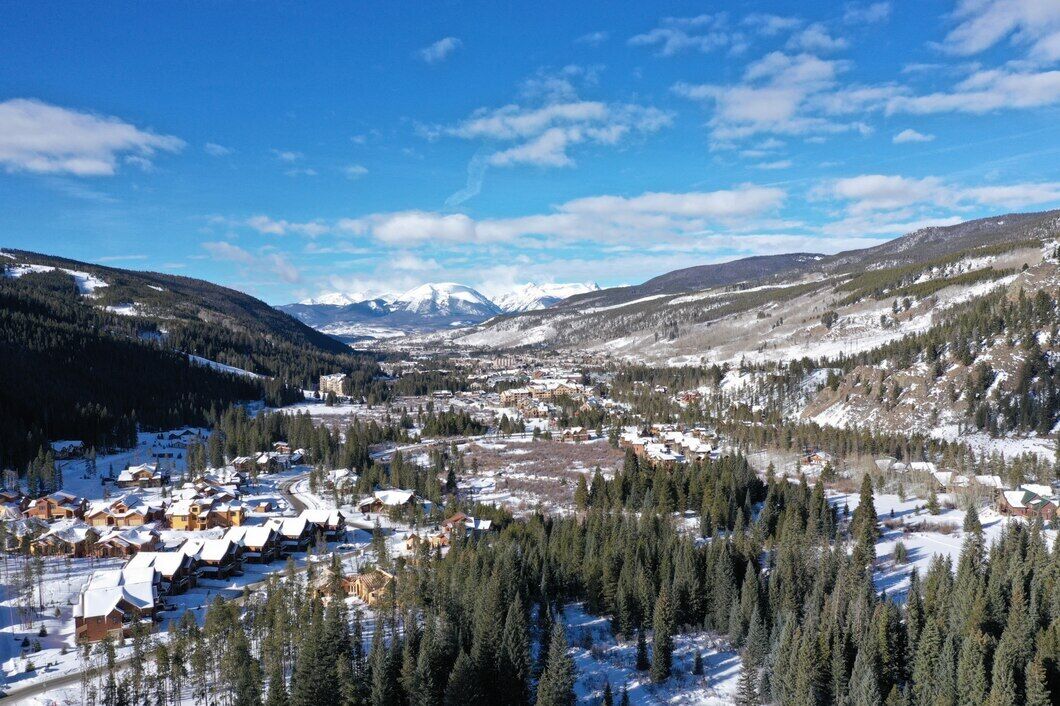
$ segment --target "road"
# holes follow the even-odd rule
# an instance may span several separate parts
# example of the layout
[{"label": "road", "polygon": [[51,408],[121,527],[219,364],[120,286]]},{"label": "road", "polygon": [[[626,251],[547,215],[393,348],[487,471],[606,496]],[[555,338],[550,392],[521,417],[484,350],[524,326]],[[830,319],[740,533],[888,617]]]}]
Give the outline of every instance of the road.
[{"label": "road", "polygon": [[[0,693],[0,700],[6,703],[13,699],[23,701],[39,696],[56,689],[80,685],[81,679],[80,671],[44,679],[21,687],[16,686],[9,689],[3,689]],[[295,483],[305,478],[308,474],[303,474],[282,482],[278,487],[281,493],[295,511],[300,514],[307,506],[291,492],[290,487]],[[245,585],[249,594],[261,589],[265,585],[266,579]],[[132,661],[132,656],[116,659],[116,666],[119,670],[129,665]],[[244,594],[230,599],[238,605],[243,604]],[[301,573],[306,570],[306,566],[301,566],[296,570]]]}]

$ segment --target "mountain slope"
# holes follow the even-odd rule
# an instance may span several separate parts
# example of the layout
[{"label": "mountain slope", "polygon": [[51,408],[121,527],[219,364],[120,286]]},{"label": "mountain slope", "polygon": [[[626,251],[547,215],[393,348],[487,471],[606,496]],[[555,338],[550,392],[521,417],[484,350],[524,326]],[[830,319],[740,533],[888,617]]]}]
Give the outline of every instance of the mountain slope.
[{"label": "mountain slope", "polygon": [[[587,349],[648,361],[684,363],[754,355],[777,358],[827,353],[831,350],[859,350],[891,340],[902,332],[901,327],[882,329],[879,317],[889,314],[891,300],[881,301],[886,296],[925,300],[925,310],[981,295],[1020,268],[1041,262],[1047,254],[1042,247],[1060,232],[1060,210],[1043,213],[998,216],[942,228],[923,229],[873,248],[824,256],[801,254],[755,258],[676,271],[635,287],[618,288],[573,297],[551,308],[498,319],[451,338],[469,347],[514,348],[529,346]],[[834,315],[840,318],[834,330],[820,321]]]},{"label": "mountain slope", "polygon": [[493,300],[499,309],[506,313],[518,313],[548,308],[562,301],[571,297],[592,292],[599,291],[600,287],[594,282],[588,283],[554,284],[549,283],[543,284],[530,283],[497,297]]},{"label": "mountain slope", "polygon": [[428,283],[414,288],[396,296],[386,296],[342,305],[338,303],[352,297],[337,293],[300,303],[278,306],[279,310],[320,331],[345,341],[353,342],[366,339],[390,337],[480,323],[502,313],[501,309],[486,297],[473,288],[455,283]]},{"label": "mountain slope", "polygon": [[[383,395],[374,360],[353,354],[347,347],[244,294],[198,280],[103,267],[22,251],[0,250],[0,409],[4,410],[0,433],[0,464],[21,465],[47,441],[56,438],[78,439],[97,447],[128,444],[141,424],[147,429],[205,422],[210,413],[239,401],[264,399],[274,406],[302,398],[300,390],[323,373],[341,370],[352,374],[355,388],[364,394]],[[232,374],[231,369],[250,371],[263,377]]]},{"label": "mountain slope", "polygon": [[404,312],[417,315],[426,319],[455,319],[482,320],[498,314],[501,310],[492,302],[482,294],[470,287],[452,282],[424,284],[410,290],[397,297],[391,304],[391,309],[396,312]]}]

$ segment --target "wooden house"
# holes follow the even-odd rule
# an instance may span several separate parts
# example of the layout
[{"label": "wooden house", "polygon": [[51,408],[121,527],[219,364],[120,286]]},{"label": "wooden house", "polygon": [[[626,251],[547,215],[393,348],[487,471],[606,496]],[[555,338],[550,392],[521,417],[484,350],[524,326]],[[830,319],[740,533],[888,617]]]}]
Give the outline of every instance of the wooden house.
[{"label": "wooden house", "polygon": [[84,499],[62,491],[58,491],[32,501],[28,506],[24,513],[26,517],[31,517],[49,521],[66,519],[83,518],[87,503]]},{"label": "wooden house", "polygon": [[116,481],[117,486],[123,488],[158,488],[169,484],[170,478],[168,470],[161,469],[157,464],[141,464],[128,467],[120,473]]},{"label": "wooden house", "polygon": [[139,624],[149,631],[153,629],[154,618],[158,603],[158,584],[153,570],[125,570],[95,573],[82,590],[74,607],[75,637],[78,642],[96,642],[109,638],[120,640],[131,636],[135,625]]},{"label": "wooden house", "polygon": [[393,583],[395,576],[377,568],[370,570],[353,577],[349,583],[349,592],[370,606],[373,606],[385,598]]}]

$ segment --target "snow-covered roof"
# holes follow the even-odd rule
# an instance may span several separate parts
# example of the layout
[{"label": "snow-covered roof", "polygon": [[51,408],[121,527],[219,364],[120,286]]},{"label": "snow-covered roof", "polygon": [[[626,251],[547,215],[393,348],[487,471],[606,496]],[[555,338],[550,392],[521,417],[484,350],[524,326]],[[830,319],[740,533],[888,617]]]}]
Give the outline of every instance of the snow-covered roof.
[{"label": "snow-covered roof", "polygon": [[171,577],[179,571],[181,567],[191,562],[191,557],[180,550],[164,552],[139,552],[128,561],[127,567],[152,567],[163,577]]},{"label": "snow-covered roof", "polygon": [[155,606],[157,599],[156,574],[153,568],[129,568],[94,573],[80,593],[78,602],[74,609],[74,616],[83,618],[104,617],[111,614],[123,601],[141,610],[148,610]]},{"label": "snow-covered roof", "polygon": [[374,493],[374,497],[387,506],[397,506],[409,503],[415,497],[415,492],[411,490],[395,489],[389,489],[387,490],[379,490]]},{"label": "snow-covered roof", "polygon": [[198,553],[198,558],[204,561],[221,561],[229,554],[234,551],[235,544],[226,538],[206,540]]},{"label": "snow-covered roof", "polygon": [[302,511],[301,516],[305,518],[310,522],[319,526],[332,527],[338,525],[342,518],[337,509],[307,509]]}]

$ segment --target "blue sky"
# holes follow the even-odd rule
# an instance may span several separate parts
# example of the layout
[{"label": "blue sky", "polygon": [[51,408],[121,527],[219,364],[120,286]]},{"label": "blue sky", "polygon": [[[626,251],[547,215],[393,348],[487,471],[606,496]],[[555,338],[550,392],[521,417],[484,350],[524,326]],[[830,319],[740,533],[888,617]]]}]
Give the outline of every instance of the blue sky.
[{"label": "blue sky", "polygon": [[280,304],[329,291],[398,291],[426,281],[461,281],[494,295],[526,281],[633,283],[673,269],[748,255],[795,251],[829,252],[867,246],[924,225],[950,223],[990,214],[1060,207],[1060,4],[1053,0],[919,0],[915,2],[804,3],[770,2],[593,3],[393,2],[3,3],[0,13],[0,244],[112,265],[204,277]]}]

